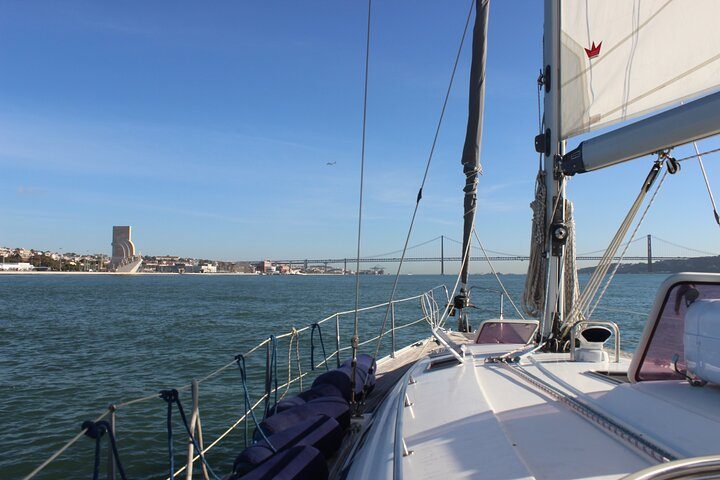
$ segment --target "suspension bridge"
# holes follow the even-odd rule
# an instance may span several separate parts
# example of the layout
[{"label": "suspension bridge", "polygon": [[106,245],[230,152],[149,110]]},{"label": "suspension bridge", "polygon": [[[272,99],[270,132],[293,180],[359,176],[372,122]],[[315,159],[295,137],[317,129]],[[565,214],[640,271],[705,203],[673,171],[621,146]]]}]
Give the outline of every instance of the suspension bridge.
[{"label": "suspension bridge", "polygon": [[[701,250],[686,246],[652,235],[646,235],[622,245],[618,251],[622,252],[627,247],[624,257],[616,256],[614,261],[633,262],[646,262],[650,273],[654,261],[685,259],[697,257],[718,256],[720,253]],[[443,234],[429,240],[408,247],[404,261],[410,263],[434,263],[440,265],[440,273],[445,274],[445,263],[461,262],[461,242]],[[276,264],[282,264],[307,269],[313,266],[323,266],[326,272],[329,266],[343,266],[343,271],[348,271],[348,265],[353,266],[357,260],[353,257],[337,258],[277,259],[270,261]],[[512,262],[521,262],[530,260],[528,255],[503,252],[486,248],[483,254],[481,247],[473,245],[470,261]],[[401,259],[402,250],[361,257],[359,263],[377,265],[385,263],[398,263]],[[597,261],[601,259],[605,249],[586,252],[581,252],[576,255],[577,261]]]}]

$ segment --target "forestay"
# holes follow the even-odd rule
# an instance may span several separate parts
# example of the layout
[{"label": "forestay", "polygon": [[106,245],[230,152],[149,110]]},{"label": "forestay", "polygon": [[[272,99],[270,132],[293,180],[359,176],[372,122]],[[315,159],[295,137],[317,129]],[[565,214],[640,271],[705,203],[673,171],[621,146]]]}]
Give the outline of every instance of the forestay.
[{"label": "forestay", "polygon": [[720,86],[720,31],[717,27],[717,20],[720,16],[720,0],[626,0],[622,1],[584,0],[561,2],[561,138],[566,138],[653,112],[714,91]]}]

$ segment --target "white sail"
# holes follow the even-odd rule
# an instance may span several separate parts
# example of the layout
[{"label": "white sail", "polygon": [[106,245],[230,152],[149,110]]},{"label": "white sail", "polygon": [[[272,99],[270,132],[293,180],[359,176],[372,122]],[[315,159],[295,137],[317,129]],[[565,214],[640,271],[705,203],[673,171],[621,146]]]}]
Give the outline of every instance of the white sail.
[{"label": "white sail", "polygon": [[564,0],[561,9],[561,138],[565,138],[649,113],[716,90],[720,84],[720,0]]}]

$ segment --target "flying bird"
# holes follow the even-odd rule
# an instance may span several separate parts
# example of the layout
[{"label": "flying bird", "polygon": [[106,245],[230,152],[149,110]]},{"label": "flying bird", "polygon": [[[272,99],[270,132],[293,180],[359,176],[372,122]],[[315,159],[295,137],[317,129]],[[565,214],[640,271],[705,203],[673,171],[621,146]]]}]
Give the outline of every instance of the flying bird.
[{"label": "flying bird", "polygon": [[329,166],[333,166],[338,162],[334,161],[332,162],[327,162],[326,165]]}]

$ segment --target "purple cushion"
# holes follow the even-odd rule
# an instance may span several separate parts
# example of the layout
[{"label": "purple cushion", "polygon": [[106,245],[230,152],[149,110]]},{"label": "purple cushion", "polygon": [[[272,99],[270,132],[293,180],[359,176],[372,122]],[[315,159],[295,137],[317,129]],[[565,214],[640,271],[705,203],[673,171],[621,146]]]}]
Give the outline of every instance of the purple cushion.
[{"label": "purple cushion", "polygon": [[328,472],[325,459],[320,451],[310,446],[298,445],[282,452],[277,453],[245,475],[234,477],[243,480],[315,480],[328,478]]},{"label": "purple cushion", "polygon": [[307,390],[297,395],[307,402],[308,401],[316,398],[325,397],[342,397],[341,391],[332,385],[328,384],[318,384],[320,385],[314,386]]},{"label": "purple cushion", "polygon": [[[330,457],[341,444],[343,436],[343,430],[337,421],[325,415],[315,415],[293,426],[275,434],[269,436],[270,444],[279,452],[286,450],[297,445],[308,445],[317,449],[326,457]],[[273,451],[264,439],[248,447],[239,454],[235,461],[233,470],[236,475],[242,475],[250,471],[273,455]]]},{"label": "purple cushion", "polygon": [[[337,369],[326,372],[317,377],[313,383],[313,388],[323,384],[328,384],[333,386],[339,390],[345,400],[350,401],[352,388],[351,380],[352,376],[352,365],[344,365]],[[361,399],[365,394],[370,392],[374,386],[375,382],[375,377],[362,368],[356,368],[355,394],[357,399]]]},{"label": "purple cushion", "polygon": [[[377,364],[374,357],[370,355],[366,354],[357,354],[357,368],[362,369],[370,374],[375,375],[377,368]],[[341,366],[346,366],[351,367],[352,359],[347,359]]]},{"label": "purple cushion", "polygon": [[329,384],[320,384],[305,391],[298,394],[298,395],[280,400],[277,404],[277,406],[270,409],[268,415],[271,416],[275,414],[305,403],[310,400],[323,397],[342,397],[342,393],[335,387]]},{"label": "purple cushion", "polygon": [[[320,414],[326,415],[334,419],[340,424],[343,429],[349,425],[350,421],[350,408],[347,402],[343,398],[335,397],[322,397],[311,400],[303,405],[299,405],[266,418],[260,423],[260,427],[267,437],[285,430]],[[262,440],[262,436],[257,429],[253,435],[253,439],[257,442]]]}]

